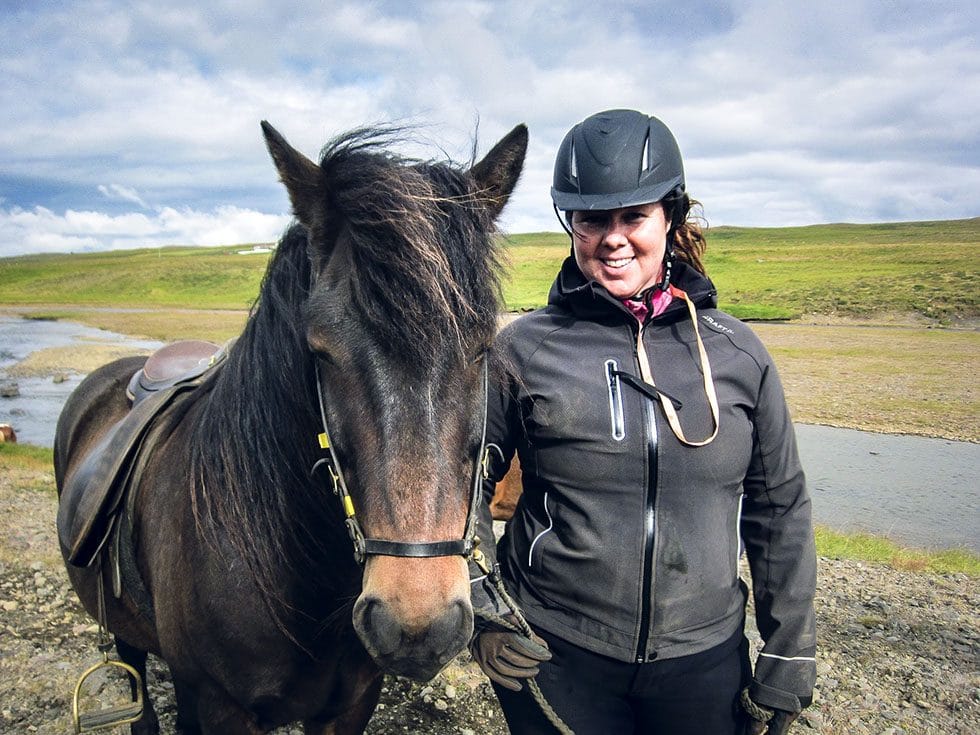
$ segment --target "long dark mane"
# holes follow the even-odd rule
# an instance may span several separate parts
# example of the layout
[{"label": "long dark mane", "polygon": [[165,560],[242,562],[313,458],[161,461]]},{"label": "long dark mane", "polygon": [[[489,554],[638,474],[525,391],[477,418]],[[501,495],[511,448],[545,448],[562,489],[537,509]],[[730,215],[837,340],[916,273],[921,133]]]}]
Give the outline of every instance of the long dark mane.
[{"label": "long dark mane", "polygon": [[[223,538],[237,557],[245,559],[265,602],[283,626],[281,612],[315,598],[325,584],[340,592],[358,582],[341,514],[327,476],[310,476],[311,467],[323,454],[316,441],[319,424],[314,357],[306,342],[308,299],[319,253],[341,235],[349,239],[351,306],[358,312],[360,327],[374,330],[375,340],[405,360],[419,362],[450,350],[457,356],[474,334],[488,340],[494,331],[499,301],[499,265],[492,223],[478,202],[471,176],[450,164],[405,160],[383,150],[392,137],[385,131],[361,129],[337,139],[325,148],[320,164],[327,187],[323,232],[310,233],[299,224],[289,228],[271,259],[250,318],[216,379],[212,381],[192,442],[193,507],[197,527],[205,538]],[[280,575],[284,565],[292,569],[290,589]],[[302,571],[316,564],[316,575]]]}]

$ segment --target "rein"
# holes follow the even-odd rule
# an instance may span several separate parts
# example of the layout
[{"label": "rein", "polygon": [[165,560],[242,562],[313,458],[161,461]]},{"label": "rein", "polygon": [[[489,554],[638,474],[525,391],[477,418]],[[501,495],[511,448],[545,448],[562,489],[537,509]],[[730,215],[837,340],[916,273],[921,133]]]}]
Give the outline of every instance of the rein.
[{"label": "rein", "polygon": [[471,558],[476,547],[476,535],[481,483],[483,475],[481,470],[485,465],[487,416],[489,388],[488,364],[484,357],[483,368],[483,417],[480,444],[473,463],[473,479],[468,514],[464,535],[461,539],[425,542],[410,542],[366,537],[356,515],[354,503],[349,491],[335,446],[331,440],[327,423],[324,391],[320,377],[319,362],[315,363],[317,395],[323,431],[317,435],[319,446],[329,452],[328,456],[316,461],[311,470],[312,477],[321,465],[325,465],[330,473],[334,493],[340,500],[345,516],[345,524],[353,545],[354,559],[360,564],[364,564],[367,557],[373,555],[418,558],[453,556],[462,556],[467,559]]}]

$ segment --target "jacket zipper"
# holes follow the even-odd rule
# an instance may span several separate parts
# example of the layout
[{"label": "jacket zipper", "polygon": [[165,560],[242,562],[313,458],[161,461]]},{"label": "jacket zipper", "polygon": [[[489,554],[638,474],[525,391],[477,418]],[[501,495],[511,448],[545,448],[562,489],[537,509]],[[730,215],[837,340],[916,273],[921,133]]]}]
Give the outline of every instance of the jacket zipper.
[{"label": "jacket zipper", "polygon": [[617,374],[619,364],[613,358],[605,361],[605,370],[610,412],[611,436],[616,441],[622,441],[625,437],[625,424],[622,395],[621,382]]},{"label": "jacket zipper", "polygon": [[[650,634],[653,580],[655,572],[654,557],[655,548],[658,459],[658,436],[655,405],[651,399],[643,400],[647,432],[648,473],[644,514],[644,534],[645,532],[640,625],[639,639],[636,651],[636,663],[644,663],[657,657],[655,653],[648,657],[646,651]],[[641,325],[636,333],[636,355],[641,375],[645,381],[652,382],[652,374],[642,339],[645,328]]]}]

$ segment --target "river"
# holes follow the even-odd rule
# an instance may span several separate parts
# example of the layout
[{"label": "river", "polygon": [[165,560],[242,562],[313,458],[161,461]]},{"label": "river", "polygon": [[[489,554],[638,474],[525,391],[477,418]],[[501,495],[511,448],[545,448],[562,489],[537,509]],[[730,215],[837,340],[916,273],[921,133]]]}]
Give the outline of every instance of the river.
[{"label": "river", "polygon": [[[798,423],[796,427],[802,461],[807,474],[816,522],[840,530],[866,530],[912,546],[940,548],[965,547],[980,552],[980,444],[901,435],[889,435]],[[93,343],[129,345],[138,349],[151,349],[160,343],[139,340],[73,323],[0,317],[0,384],[9,383],[6,371],[33,351],[43,348]],[[13,424],[20,441],[51,447],[58,414],[69,393],[77,386],[83,376],[69,373],[66,381],[54,384],[51,377],[16,379],[21,394],[14,398],[0,398],[0,422]]]},{"label": "river", "polygon": [[136,340],[131,337],[71,322],[50,320],[35,320],[0,316],[0,387],[16,384],[19,394],[14,397],[0,397],[0,423],[7,423],[14,427],[19,441],[48,447],[52,445],[57,418],[67,397],[84,376],[73,372],[59,373],[64,382],[54,382],[51,375],[35,377],[8,377],[7,371],[33,352],[43,349],[76,345],[98,345],[127,346],[137,350],[151,350],[163,344],[155,341]]}]

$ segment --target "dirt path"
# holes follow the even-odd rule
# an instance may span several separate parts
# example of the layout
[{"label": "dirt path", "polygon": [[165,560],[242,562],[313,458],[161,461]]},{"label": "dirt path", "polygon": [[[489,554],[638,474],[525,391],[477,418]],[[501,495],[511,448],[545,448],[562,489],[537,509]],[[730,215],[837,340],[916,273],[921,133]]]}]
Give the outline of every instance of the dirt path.
[{"label": "dirt path", "polygon": [[[796,727],[798,733],[869,735],[980,733],[980,592],[977,581],[964,576],[909,573],[878,566],[822,559],[820,563],[817,614],[820,645],[816,702]],[[0,666],[0,733],[62,735],[69,733],[70,694],[77,676],[86,666],[98,660],[93,623],[80,608],[63,572],[54,533],[55,499],[52,474],[44,465],[27,469],[0,454]],[[426,686],[390,678],[368,734],[503,735],[507,732],[491,691],[472,661],[459,661]],[[173,733],[174,699],[165,668],[159,661],[151,661],[151,694],[167,733]],[[282,728],[279,735],[300,731]]]}]

